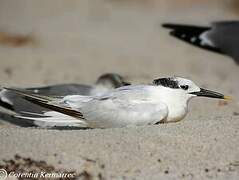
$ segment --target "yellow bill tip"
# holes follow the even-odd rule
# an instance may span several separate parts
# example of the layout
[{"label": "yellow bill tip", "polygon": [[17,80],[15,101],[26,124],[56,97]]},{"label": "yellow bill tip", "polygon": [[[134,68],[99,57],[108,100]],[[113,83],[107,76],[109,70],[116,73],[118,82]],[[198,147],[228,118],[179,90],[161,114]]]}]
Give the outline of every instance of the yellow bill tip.
[{"label": "yellow bill tip", "polygon": [[227,100],[231,100],[234,99],[230,96],[224,96],[224,99]]}]

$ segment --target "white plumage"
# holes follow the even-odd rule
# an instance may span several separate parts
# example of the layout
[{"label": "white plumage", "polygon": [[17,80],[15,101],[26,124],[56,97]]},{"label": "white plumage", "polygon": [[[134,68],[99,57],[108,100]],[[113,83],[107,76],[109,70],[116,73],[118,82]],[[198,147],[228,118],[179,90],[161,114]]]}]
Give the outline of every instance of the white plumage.
[{"label": "white plumage", "polygon": [[[21,118],[26,118],[35,121],[35,124],[42,126],[50,122],[48,125],[60,126],[65,125],[81,127],[98,128],[103,128],[122,127],[136,125],[147,125],[170,122],[176,122],[184,118],[188,111],[188,101],[192,98],[198,96],[203,96],[215,98],[225,99],[229,98],[221,94],[200,88],[190,80],[178,77],[171,78],[162,78],[155,80],[152,85],[134,85],[121,87],[101,95],[91,96],[84,96],[76,95],[66,96],[60,99],[46,99],[43,95],[42,100],[40,96],[35,97],[34,95],[25,93],[18,90],[13,90],[15,91],[23,96],[28,100],[39,105],[62,113],[53,112],[48,112],[43,115],[39,115],[39,117],[27,117],[17,116]],[[64,115],[60,113],[68,114]]]}]

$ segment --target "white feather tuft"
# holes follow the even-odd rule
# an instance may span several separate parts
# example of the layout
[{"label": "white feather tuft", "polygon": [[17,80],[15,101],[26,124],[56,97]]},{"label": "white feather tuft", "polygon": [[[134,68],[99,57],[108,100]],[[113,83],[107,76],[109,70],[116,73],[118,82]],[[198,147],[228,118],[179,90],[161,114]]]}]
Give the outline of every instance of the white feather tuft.
[{"label": "white feather tuft", "polygon": [[200,45],[203,46],[207,45],[212,47],[216,47],[214,43],[208,38],[208,33],[210,32],[207,31],[203,33],[202,33],[199,38],[201,39],[201,41]]},{"label": "white feather tuft", "polygon": [[35,117],[18,115],[14,116],[17,118],[34,121],[32,122],[37,126],[45,128],[50,127],[87,127],[87,123],[86,122],[75,118],[64,114],[53,111],[49,111],[42,114],[40,114],[24,112],[24,114],[35,115],[39,116],[40,117]]}]

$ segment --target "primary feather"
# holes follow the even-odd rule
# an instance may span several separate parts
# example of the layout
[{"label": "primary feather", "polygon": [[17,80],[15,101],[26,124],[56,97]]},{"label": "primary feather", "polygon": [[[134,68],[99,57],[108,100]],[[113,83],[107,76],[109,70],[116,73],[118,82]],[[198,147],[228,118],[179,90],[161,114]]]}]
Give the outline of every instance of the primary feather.
[{"label": "primary feather", "polygon": [[61,102],[59,98],[50,97],[46,96],[31,94],[18,89],[9,88],[5,88],[5,89],[16,92],[17,93],[23,96],[23,98],[24,98],[29,101],[39,105],[43,107],[48,108],[52,110],[60,112],[64,114],[72,116],[78,118],[82,118],[83,120],[83,115],[79,112],[71,108],[66,106],[67,105],[60,105],[60,101]]}]

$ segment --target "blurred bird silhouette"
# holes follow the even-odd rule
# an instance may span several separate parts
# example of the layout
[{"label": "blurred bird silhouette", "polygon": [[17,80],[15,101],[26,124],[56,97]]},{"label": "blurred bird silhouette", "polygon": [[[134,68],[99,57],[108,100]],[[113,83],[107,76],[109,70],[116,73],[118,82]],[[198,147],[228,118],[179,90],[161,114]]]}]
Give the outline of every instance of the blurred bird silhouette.
[{"label": "blurred bird silhouette", "polygon": [[[41,87],[37,87],[21,89],[29,93],[32,93],[36,95],[39,94],[46,96],[60,97],[62,96],[79,94],[77,95],[86,95],[90,96],[95,95],[99,95],[103,94],[112,89],[117,88],[123,86],[130,85],[130,83],[126,82],[123,77],[118,74],[114,73],[108,73],[100,76],[96,81],[95,85],[75,84],[63,84],[53,85]],[[27,113],[28,116],[33,116],[37,113],[41,113],[49,111],[49,109],[44,108],[38,105],[32,103],[28,101],[23,98],[18,94],[11,91],[4,89],[0,89],[0,106],[4,108],[12,111],[19,114],[24,115]],[[14,122],[10,118],[9,121]]]},{"label": "blurred bird silhouette", "polygon": [[222,54],[227,55],[233,58],[238,65],[239,65],[239,53],[238,49],[239,43],[239,35],[238,37],[239,29],[239,21],[221,21],[217,22],[213,22],[211,26],[207,26],[189,25],[169,23],[161,24],[165,28],[171,29],[170,34],[171,35],[177,38],[190,44],[198,47],[204,49],[214,52]]}]

